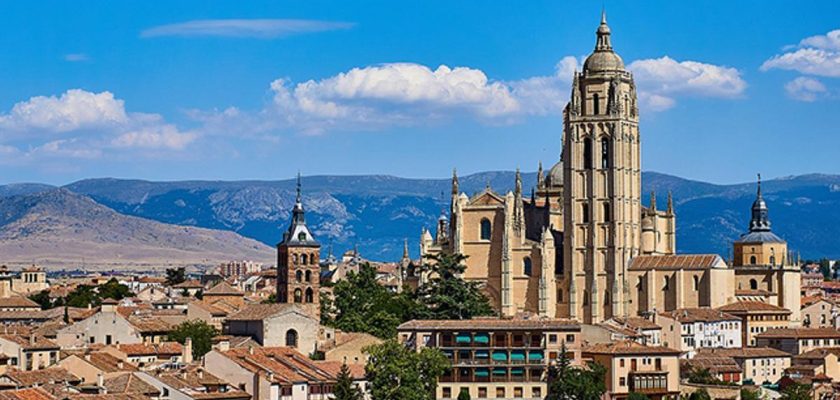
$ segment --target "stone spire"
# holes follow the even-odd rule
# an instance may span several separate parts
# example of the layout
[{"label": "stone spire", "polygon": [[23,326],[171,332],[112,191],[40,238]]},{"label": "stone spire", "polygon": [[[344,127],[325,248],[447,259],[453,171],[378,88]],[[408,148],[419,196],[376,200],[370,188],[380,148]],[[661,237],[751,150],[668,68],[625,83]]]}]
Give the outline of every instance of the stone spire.
[{"label": "stone spire", "polygon": [[305,223],[305,213],[302,205],[301,186],[301,175],[299,171],[297,175],[296,190],[296,199],[295,204],[293,210],[293,224],[301,223]]},{"label": "stone spire", "polygon": [[520,170],[517,166],[515,177],[515,194],[521,196],[522,190],[522,182]]},{"label": "stone spire", "polygon": [[545,178],[542,163],[543,162],[539,161],[537,175],[537,187],[540,188],[544,187],[544,180]]},{"label": "stone spire", "polygon": [[515,203],[514,208],[514,221],[513,228],[517,235],[522,236],[524,223],[524,208],[522,192],[522,180],[520,170],[519,168],[516,169],[515,188],[514,199]]},{"label": "stone spire", "polygon": [[656,197],[655,191],[651,191],[650,198],[650,211],[653,212],[657,212]]},{"label": "stone spire", "polygon": [[298,172],[296,186],[296,197],[295,204],[292,211],[292,219],[289,227],[283,238],[283,243],[295,245],[318,245],[305,223],[305,212],[302,203],[301,176]]},{"label": "stone spire", "polygon": [[456,197],[459,193],[459,182],[456,169],[454,168],[453,167],[453,171],[451,183],[451,194]]},{"label": "stone spire", "polygon": [[612,51],[610,39],[611,32],[609,26],[607,25],[606,12],[605,10],[602,10],[601,22],[596,32],[597,34],[596,51]]},{"label": "stone spire", "polygon": [[756,198],[752,206],[752,215],[749,228],[751,232],[770,231],[770,224],[767,205],[762,195],[761,188],[761,176],[758,174]]},{"label": "stone spire", "polygon": [[409,255],[408,240],[406,237],[404,240],[403,256],[402,257],[403,260],[408,259],[410,259]]},{"label": "stone spire", "polygon": [[667,211],[668,215],[674,215],[674,209],[672,192],[669,189],[668,194],[667,207]]}]

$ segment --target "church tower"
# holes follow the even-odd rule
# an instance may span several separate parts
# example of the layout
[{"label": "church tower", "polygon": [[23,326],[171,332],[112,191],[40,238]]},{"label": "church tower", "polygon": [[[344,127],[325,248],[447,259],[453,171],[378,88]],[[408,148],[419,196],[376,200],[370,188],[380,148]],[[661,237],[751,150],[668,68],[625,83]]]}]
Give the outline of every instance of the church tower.
[{"label": "church tower", "polygon": [[283,235],[283,240],[277,245],[278,255],[277,266],[278,270],[277,281],[277,303],[298,303],[315,305],[311,311],[317,316],[319,311],[320,245],[312,235],[306,224],[301,195],[301,179],[299,173],[297,178],[296,199],[289,228]]},{"label": "church tower", "polygon": [[594,51],[586,60],[582,72],[575,73],[570,100],[564,111],[563,154],[563,222],[564,240],[563,258],[564,272],[559,288],[569,288],[565,297],[558,292],[558,315],[589,323],[596,323],[614,316],[623,316],[627,313],[626,301],[629,297],[625,274],[629,259],[640,253],[641,239],[640,220],[641,216],[640,193],[641,188],[639,123],[636,91],[632,74],[625,69],[623,61],[612,49],[611,32],[603,12]]}]

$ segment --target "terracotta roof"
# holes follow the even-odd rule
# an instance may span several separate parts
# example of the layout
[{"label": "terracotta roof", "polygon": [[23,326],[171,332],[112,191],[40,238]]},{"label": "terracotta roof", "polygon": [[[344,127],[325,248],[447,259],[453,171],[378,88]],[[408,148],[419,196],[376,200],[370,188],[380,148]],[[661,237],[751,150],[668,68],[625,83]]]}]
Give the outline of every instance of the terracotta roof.
[{"label": "terracotta roof", "polygon": [[72,400],[150,400],[150,397],[143,394],[135,393],[123,393],[121,394],[71,394],[67,395],[67,399]]},{"label": "terracotta roof", "polygon": [[[322,369],[337,377],[344,363],[339,361],[315,361],[315,364]],[[354,380],[363,380],[366,376],[365,365],[358,363],[347,364],[350,374]]]},{"label": "terracotta roof", "polygon": [[141,379],[136,377],[134,373],[124,373],[116,376],[105,378],[103,381],[103,385],[110,394],[122,394],[131,393],[154,396],[160,395],[160,391],[155,387]]},{"label": "terracotta roof", "polygon": [[715,254],[686,254],[684,255],[641,256],[635,257],[631,260],[629,270],[635,270],[662,269],[705,269],[726,266],[721,257]]},{"label": "terracotta roof", "polygon": [[774,295],[774,293],[766,290],[760,289],[740,289],[735,291],[736,296],[747,297],[751,296],[754,297],[765,297]]},{"label": "terracotta roof", "polygon": [[336,378],[332,373],[319,367],[316,363],[292,348],[286,347],[252,347],[233,349],[220,353],[248,371],[259,374],[276,383],[287,384],[303,382],[334,382]]},{"label": "terracotta roof", "polygon": [[57,350],[61,347],[54,342],[41,336],[30,335],[29,337],[15,334],[4,334],[0,336],[1,338],[14,343],[20,346],[25,350]]},{"label": "terracotta roof", "polygon": [[21,296],[9,296],[11,297],[0,298],[0,308],[22,308],[35,309],[40,310],[41,306],[33,301],[25,297]]},{"label": "terracotta roof", "polygon": [[798,355],[794,356],[795,359],[812,359],[810,360],[822,359],[829,354],[833,354],[838,357],[840,357],[840,347],[833,347],[829,348],[819,348],[808,351]]},{"label": "terracotta roof", "polygon": [[131,315],[125,319],[141,333],[165,333],[170,331],[174,328],[170,324],[163,320],[156,317]]},{"label": "terracotta roof", "polygon": [[468,330],[472,331],[501,329],[512,330],[523,330],[542,329],[549,330],[553,329],[560,330],[580,330],[580,326],[576,321],[561,319],[535,318],[523,319],[476,318],[469,320],[412,320],[399,325],[397,329],[401,331],[414,330]]},{"label": "terracotta roof", "polygon": [[729,313],[762,313],[785,314],[791,314],[791,311],[784,308],[766,302],[758,301],[745,300],[743,301],[739,301],[719,307],[717,310]]},{"label": "terracotta roof", "polygon": [[202,294],[205,296],[209,295],[212,296],[244,296],[244,293],[233,287],[225,281],[221,281],[221,282],[209,289]]},{"label": "terracotta roof", "polygon": [[222,386],[227,387],[228,385],[225,381],[205,371],[203,367],[196,365],[190,365],[178,370],[172,370],[154,375],[157,379],[194,399],[231,399],[250,398],[250,395],[240,390],[233,389],[225,391],[207,391],[206,387],[217,387]]},{"label": "terracotta roof", "polygon": [[201,289],[204,287],[199,280],[189,279],[182,282],[171,287],[175,288],[184,289],[182,288],[190,289]]},{"label": "terracotta roof", "polygon": [[625,325],[631,328],[637,329],[648,330],[661,330],[662,328],[658,325],[652,321],[645,318],[639,317],[630,317],[626,318],[620,317],[614,317],[606,322],[611,322],[616,324]]},{"label": "terracotta roof", "polygon": [[778,357],[787,358],[791,356],[790,354],[780,350],[768,347],[745,347],[741,348],[702,348],[698,349],[695,357],[712,357],[716,356],[729,357],[736,359],[765,358],[776,358]]},{"label": "terracotta roof", "polygon": [[596,344],[585,346],[582,350],[582,354],[600,354],[623,355],[638,355],[653,354],[672,355],[679,356],[681,351],[662,346],[646,346],[631,340],[616,341],[618,342]]},{"label": "terracotta roof", "polygon": [[738,317],[721,311],[709,308],[684,308],[666,312],[660,313],[661,316],[670,318],[682,323],[705,322],[736,321],[741,321]]},{"label": "terracotta roof", "polygon": [[88,354],[77,355],[98,369],[106,373],[109,373],[125,371],[137,371],[137,368],[132,364],[124,361],[108,353],[98,351],[96,352],[92,352]]},{"label": "terracotta roof", "polygon": [[52,383],[62,383],[66,382],[77,383],[82,380],[65,369],[58,367],[51,367],[49,368],[31,371],[24,371],[13,369],[0,376],[4,376],[21,387],[31,387],[37,385],[42,385]]},{"label": "terracotta roof", "polygon": [[766,331],[755,336],[758,339],[765,339],[777,338],[782,339],[786,338],[807,339],[826,339],[824,338],[840,339],[840,330],[832,328],[774,328]]},{"label": "terracotta roof", "polygon": [[249,305],[237,312],[231,315],[226,319],[229,321],[245,321],[262,320],[286,311],[290,311],[295,310],[307,315],[312,315],[307,312],[303,306],[297,304],[277,303],[272,303],[270,304],[255,304]]},{"label": "terracotta roof", "polygon": [[801,308],[803,309],[807,307],[824,301],[830,305],[834,306],[835,304],[832,299],[827,299],[821,296],[806,296],[801,298]]},{"label": "terracotta roof", "polygon": [[174,342],[161,342],[163,343],[155,344],[138,343],[132,344],[119,344],[115,346],[119,351],[129,356],[148,356],[155,355],[159,357],[164,356],[180,355],[183,351],[183,347],[180,343]]},{"label": "terracotta roof", "polygon": [[27,388],[29,389],[8,390],[0,391],[0,400],[53,400],[57,398],[40,388]]},{"label": "terracotta roof", "polygon": [[711,356],[701,357],[695,356],[694,358],[686,360],[682,360],[681,363],[685,369],[691,368],[703,370],[705,369],[709,370],[712,374],[729,373],[738,373],[742,372],[742,369],[736,361],[732,357],[720,356]]},{"label": "terracotta roof", "polygon": [[228,312],[220,308],[215,306],[216,305],[209,304],[203,301],[197,300],[198,301],[193,301],[189,303],[190,306],[197,307],[204,310],[209,313],[213,316],[223,317],[228,315]]}]

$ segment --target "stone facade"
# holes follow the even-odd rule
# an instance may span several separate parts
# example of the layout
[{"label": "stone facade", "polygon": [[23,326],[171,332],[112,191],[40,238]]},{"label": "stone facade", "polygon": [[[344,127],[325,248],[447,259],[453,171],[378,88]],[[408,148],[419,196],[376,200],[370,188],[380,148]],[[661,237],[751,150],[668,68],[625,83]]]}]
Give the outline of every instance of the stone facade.
[{"label": "stone facade", "polygon": [[320,279],[320,245],[311,233],[305,223],[305,214],[302,203],[301,194],[300,177],[298,174],[297,195],[291,223],[281,242],[277,246],[278,259],[277,264],[277,303],[302,303],[315,305],[314,310],[318,314]]}]

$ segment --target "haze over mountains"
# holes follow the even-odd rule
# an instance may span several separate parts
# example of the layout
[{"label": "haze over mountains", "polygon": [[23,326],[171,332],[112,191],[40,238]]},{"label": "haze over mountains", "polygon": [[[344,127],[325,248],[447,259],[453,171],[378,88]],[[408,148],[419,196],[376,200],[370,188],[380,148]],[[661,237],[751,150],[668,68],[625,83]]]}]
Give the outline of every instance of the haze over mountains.
[{"label": "haze over mountains", "polygon": [[[79,181],[58,189],[47,185],[23,184],[0,186],[0,258],[60,260],[72,265],[84,257],[87,261],[153,263],[159,262],[212,263],[228,259],[255,258],[271,263],[274,246],[288,223],[294,199],[294,180],[272,181],[202,181],[156,182],[104,178]],[[356,246],[367,259],[396,260],[401,256],[403,239],[409,239],[412,255],[417,257],[420,229],[424,226],[432,228],[441,211],[448,206],[449,179],[409,179],[386,176],[312,176],[303,178],[304,200],[309,225],[325,247],[324,255],[332,244],[336,254]],[[732,241],[747,229],[751,203],[755,196],[755,184],[717,185],[651,172],[642,174],[645,194],[655,189],[659,206],[664,208],[668,190],[673,191],[677,216],[677,249],[685,253],[717,253],[728,258]],[[840,257],[840,175],[815,174],[765,181],[762,186],[775,232],[788,240],[791,248],[806,257]],[[489,185],[501,193],[513,188],[514,172],[502,171],[472,174],[460,178],[461,189],[470,195]],[[536,183],[536,173],[523,174],[523,185],[527,190]]]}]

